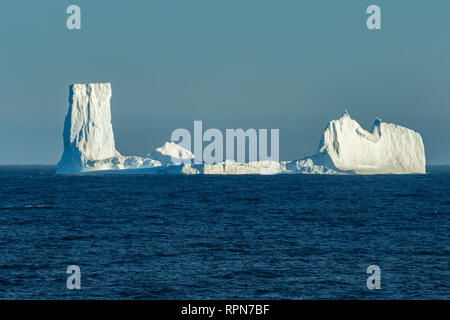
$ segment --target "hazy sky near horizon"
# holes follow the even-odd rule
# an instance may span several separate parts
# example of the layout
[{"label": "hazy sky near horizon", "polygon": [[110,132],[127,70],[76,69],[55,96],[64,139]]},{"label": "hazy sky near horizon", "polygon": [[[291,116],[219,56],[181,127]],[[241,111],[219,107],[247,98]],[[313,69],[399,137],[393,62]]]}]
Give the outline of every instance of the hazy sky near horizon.
[{"label": "hazy sky near horizon", "polygon": [[[168,140],[172,131],[177,128],[193,129],[193,120],[202,120],[204,128],[276,128],[280,128],[280,158],[284,160],[301,158],[316,151],[323,129],[328,122],[341,116],[345,110],[366,129],[370,129],[375,117],[414,129],[422,134],[429,164],[450,164],[450,1],[312,0],[258,0],[108,1],[104,0],[42,1],[2,0],[0,4],[0,164],[55,164],[60,158],[63,148],[62,135],[64,119],[68,106],[68,88],[71,83],[112,82],[112,119],[117,149],[124,155],[145,155]],[[380,5],[382,14],[382,31],[369,31],[366,26],[366,8],[372,4]],[[67,30],[66,25],[66,8],[73,3],[81,7],[82,30]]]}]

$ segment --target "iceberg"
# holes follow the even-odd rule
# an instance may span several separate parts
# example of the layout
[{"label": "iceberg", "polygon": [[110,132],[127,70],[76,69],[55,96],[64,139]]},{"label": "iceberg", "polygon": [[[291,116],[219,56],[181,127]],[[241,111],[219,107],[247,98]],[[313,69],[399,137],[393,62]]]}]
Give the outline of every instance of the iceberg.
[{"label": "iceberg", "polygon": [[90,84],[72,84],[69,89],[69,108],[65,119],[63,136],[64,150],[57,167],[57,174],[214,174],[260,174],[264,175],[281,174],[408,174],[425,173],[426,159],[424,145],[420,134],[408,128],[376,119],[370,132],[364,129],[347,112],[339,119],[330,121],[324,129],[317,153],[299,160],[287,161],[257,161],[246,163],[239,163],[232,160],[227,160],[221,163],[209,164],[205,163],[193,164],[194,154],[174,142],[167,142],[145,157],[121,155],[116,149],[111,120],[111,111],[110,107],[111,89],[110,83],[92,83]]},{"label": "iceberg", "polygon": [[158,161],[163,165],[178,165],[184,163],[191,163],[191,161],[195,156],[188,150],[180,146],[173,142],[166,142],[164,145],[158,148],[152,153],[148,155],[149,158]]},{"label": "iceberg", "polygon": [[425,173],[426,159],[424,145],[420,134],[410,129],[394,124],[382,122],[380,118],[376,119],[370,132],[362,128],[357,121],[353,120],[347,112],[339,119],[331,121],[325,129],[319,147],[319,153],[309,158],[315,163],[337,171],[350,172],[361,174],[394,174],[417,173]]},{"label": "iceberg", "polygon": [[115,144],[111,121],[110,101],[111,93],[111,88],[110,84],[72,84],[69,89],[69,109],[65,119],[63,136],[64,146],[63,156],[58,164],[58,172],[63,173],[80,172],[89,167],[93,160],[102,160],[111,158],[120,157],[120,155],[115,148]]},{"label": "iceberg", "polygon": [[162,165],[159,161],[152,159],[133,156],[123,156],[116,149],[114,135],[112,127],[110,102],[111,94],[111,87],[110,83],[94,83],[90,84],[74,84],[69,87],[69,108],[65,119],[63,136],[64,148],[63,154],[57,166],[57,174],[74,174],[107,170],[120,170],[127,169],[148,168]]},{"label": "iceberg", "polygon": [[314,173],[327,173],[331,174],[344,173],[369,174],[403,174],[426,173],[426,159],[424,145],[420,134],[410,129],[394,124],[382,122],[380,118],[376,119],[370,132],[365,130],[346,112],[340,119],[330,121],[323,133],[317,154],[300,160],[287,163],[287,167],[293,172]]}]

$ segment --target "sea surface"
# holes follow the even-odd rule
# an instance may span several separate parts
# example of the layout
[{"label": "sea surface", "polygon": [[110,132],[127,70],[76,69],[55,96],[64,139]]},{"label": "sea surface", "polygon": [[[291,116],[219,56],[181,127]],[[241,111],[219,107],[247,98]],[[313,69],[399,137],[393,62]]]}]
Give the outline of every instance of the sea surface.
[{"label": "sea surface", "polygon": [[[305,175],[251,176],[112,175],[94,176],[56,176],[55,167],[45,166],[23,167],[3,166],[0,170],[0,298],[5,299],[368,299],[450,299],[450,167],[432,167],[427,175],[341,176]],[[81,271],[81,290],[69,290],[66,286],[68,265],[78,265]],[[381,269],[381,290],[367,289],[367,267],[375,264]]]}]

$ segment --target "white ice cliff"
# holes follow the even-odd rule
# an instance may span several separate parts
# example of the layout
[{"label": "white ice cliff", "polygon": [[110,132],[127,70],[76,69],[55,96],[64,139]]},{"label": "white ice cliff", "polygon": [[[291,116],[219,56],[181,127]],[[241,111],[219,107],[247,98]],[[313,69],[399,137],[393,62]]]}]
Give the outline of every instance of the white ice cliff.
[{"label": "white ice cliff", "polygon": [[69,87],[69,109],[65,120],[63,137],[64,151],[57,167],[57,174],[109,173],[120,174],[146,174],[169,173],[194,174],[270,174],[293,173],[318,174],[400,174],[425,173],[425,149],[420,134],[410,129],[398,125],[386,123],[376,120],[371,132],[365,130],[346,113],[340,119],[331,121],[324,130],[317,154],[299,160],[289,161],[261,161],[242,163],[228,160],[218,164],[190,164],[195,155],[173,142],[167,142],[146,157],[123,156],[116,150],[111,121],[111,111],[110,106],[111,86],[108,82],[100,84],[74,84]]}]

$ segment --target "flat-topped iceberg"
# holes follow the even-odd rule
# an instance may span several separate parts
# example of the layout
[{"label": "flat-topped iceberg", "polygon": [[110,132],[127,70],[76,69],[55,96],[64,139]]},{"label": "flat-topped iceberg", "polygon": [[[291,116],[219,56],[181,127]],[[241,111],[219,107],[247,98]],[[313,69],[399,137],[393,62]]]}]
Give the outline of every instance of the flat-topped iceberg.
[{"label": "flat-topped iceberg", "polygon": [[72,84],[69,90],[69,109],[65,120],[63,133],[64,151],[57,167],[57,174],[92,174],[96,173],[145,174],[177,173],[182,174],[349,174],[401,174],[424,173],[426,161],[424,146],[420,134],[405,127],[376,120],[370,132],[364,129],[346,113],[339,119],[331,121],[324,130],[317,154],[295,161],[257,161],[246,163],[240,163],[230,160],[215,164],[193,164],[194,154],[173,142],[167,142],[145,157],[131,156],[123,156],[116,150],[110,110],[111,86],[108,82],[98,84]]}]

